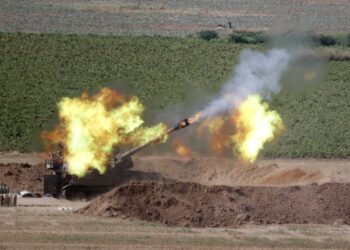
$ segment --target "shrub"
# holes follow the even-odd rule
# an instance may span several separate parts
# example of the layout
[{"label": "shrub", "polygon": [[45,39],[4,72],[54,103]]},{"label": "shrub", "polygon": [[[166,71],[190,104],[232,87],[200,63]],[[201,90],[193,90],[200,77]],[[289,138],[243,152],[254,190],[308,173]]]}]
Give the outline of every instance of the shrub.
[{"label": "shrub", "polygon": [[230,41],[236,43],[253,44],[257,44],[266,42],[266,35],[262,32],[258,32],[240,31],[234,31],[230,36]]},{"label": "shrub", "polygon": [[350,53],[348,52],[341,51],[339,52],[330,52],[327,57],[328,57],[329,62],[330,61],[350,61]]},{"label": "shrub", "polygon": [[337,39],[335,37],[328,35],[320,35],[319,38],[319,44],[325,46],[329,46],[336,45],[337,43]]},{"label": "shrub", "polygon": [[199,32],[199,37],[204,40],[208,41],[212,39],[218,38],[218,33],[216,31],[210,30],[206,30]]},{"label": "shrub", "polygon": [[349,33],[346,37],[346,45],[349,46],[350,46],[350,35]]}]

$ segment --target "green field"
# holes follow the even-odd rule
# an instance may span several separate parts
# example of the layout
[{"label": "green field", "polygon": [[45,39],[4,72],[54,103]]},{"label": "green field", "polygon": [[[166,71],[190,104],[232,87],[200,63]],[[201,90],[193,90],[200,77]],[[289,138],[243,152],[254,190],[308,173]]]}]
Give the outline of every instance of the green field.
[{"label": "green field", "polygon": [[[56,103],[62,96],[79,96],[83,90],[94,91],[103,86],[121,86],[124,91],[138,96],[145,104],[150,115],[177,104],[189,98],[193,90],[201,90],[202,95],[209,96],[217,92],[232,70],[240,50],[244,48],[263,49],[261,45],[242,45],[232,44],[221,38],[208,42],[195,38],[133,37],[129,36],[117,37],[105,37],[90,35],[0,33],[0,82],[1,86],[0,99],[0,151],[16,150],[25,151],[38,150],[40,131],[53,124],[56,110]],[[350,157],[350,61],[343,62],[330,62],[328,75],[325,81],[319,84],[311,90],[302,94],[284,91],[272,101],[272,106],[281,114],[286,126],[286,131],[276,144],[270,145],[265,152],[265,156],[280,157]]]}]

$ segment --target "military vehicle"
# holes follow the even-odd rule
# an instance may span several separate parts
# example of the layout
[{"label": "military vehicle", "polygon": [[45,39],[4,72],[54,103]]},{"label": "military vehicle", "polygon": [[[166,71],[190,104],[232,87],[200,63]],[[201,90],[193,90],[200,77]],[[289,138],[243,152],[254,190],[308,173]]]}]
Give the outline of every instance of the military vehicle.
[{"label": "military vehicle", "polygon": [[44,195],[51,195],[55,197],[59,197],[61,196],[66,199],[84,198],[88,198],[104,192],[108,191],[122,182],[124,177],[123,172],[133,166],[133,163],[130,156],[121,158],[118,155],[118,150],[114,150],[113,154],[110,158],[107,170],[104,174],[100,174],[97,170],[93,169],[88,172],[84,177],[80,178],[79,177],[68,173],[68,165],[63,160],[62,154],[63,152],[63,147],[59,146],[60,148],[53,153],[50,160],[46,160],[45,164],[46,168],[52,170],[53,174],[44,176]]},{"label": "military vehicle", "polygon": [[[56,149],[51,155],[51,159],[45,161],[46,168],[52,170],[52,175],[44,175],[44,195],[51,195],[55,197],[62,197],[66,199],[85,198],[89,198],[101,193],[107,192],[116,186],[121,184],[127,180],[134,179],[136,180],[149,179],[153,181],[164,180],[159,174],[153,173],[146,173],[127,171],[134,166],[131,157],[131,156],[146,147],[162,140],[164,135],[155,138],[139,146],[133,148],[122,154],[119,154],[119,148],[115,147],[110,157],[109,163],[107,167],[107,171],[103,174],[101,174],[96,170],[92,169],[83,177],[79,178],[79,177],[68,173],[68,165],[65,163],[63,155],[64,149],[62,144],[57,144]],[[169,134],[186,127],[191,124],[191,119],[197,119],[198,115],[182,120],[175,126],[167,130],[167,134]]]}]

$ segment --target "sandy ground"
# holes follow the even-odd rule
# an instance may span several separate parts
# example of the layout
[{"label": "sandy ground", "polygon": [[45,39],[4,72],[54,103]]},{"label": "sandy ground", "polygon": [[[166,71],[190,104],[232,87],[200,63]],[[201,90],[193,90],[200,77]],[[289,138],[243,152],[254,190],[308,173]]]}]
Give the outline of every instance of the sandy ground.
[{"label": "sandy ground", "polygon": [[322,159],[261,159],[253,164],[248,164],[233,160],[232,158],[222,158],[199,155],[194,155],[190,158],[184,159],[174,156],[169,155],[167,156],[136,156],[133,158],[134,164],[134,170],[154,172],[160,172],[164,177],[189,182],[195,182],[206,185],[238,185],[261,186],[280,186],[305,185],[315,183],[320,184],[328,182],[350,182],[350,159],[334,159],[330,160]]},{"label": "sandy ground", "polygon": [[128,220],[117,218],[105,218],[85,216],[73,213],[75,209],[84,206],[87,202],[71,202],[46,198],[37,199],[19,199],[19,206],[11,208],[0,207],[0,249],[234,249],[268,249],[272,248],[281,249],[320,249],[324,248],[339,249],[350,249],[350,226],[306,225],[286,225],[254,226],[250,225],[233,228],[213,228],[167,227],[160,224],[134,220]]},{"label": "sandy ground", "polygon": [[31,164],[31,165],[43,163],[48,156],[43,153],[28,153],[10,152],[0,152],[0,164],[17,163],[24,163]]},{"label": "sandy ground", "polygon": [[[233,160],[232,158],[214,157],[194,154],[191,158],[182,158],[172,155],[137,155],[133,157],[134,166],[131,170],[149,173],[160,173],[163,177],[182,181],[191,182],[195,182],[206,185],[238,185],[261,186],[278,186],[305,185],[315,183],[321,184],[328,182],[350,182],[350,159],[261,159],[253,164],[248,164]],[[37,153],[23,154],[15,152],[4,152],[0,154],[0,164],[17,163],[42,164],[47,156],[42,153]]]},{"label": "sandy ground", "polygon": [[[74,213],[75,210],[87,205],[86,201],[74,202],[47,198],[37,199],[20,199],[17,207],[10,208],[0,207],[0,249],[104,249],[257,249],[268,249],[272,248],[281,249],[350,249],[350,226],[342,225],[271,225],[267,226],[247,225],[234,228],[210,228],[168,227],[159,223],[119,218],[106,218],[87,216]],[[203,184],[225,184],[274,185],[286,185],[330,182],[350,182],[350,159],[344,160],[323,160],[311,159],[307,160],[273,159],[267,159],[259,160],[256,165],[244,166],[225,158],[195,157],[184,159],[172,156],[134,156],[135,171],[158,172],[167,177],[172,177],[176,179],[196,181]],[[0,163],[24,163],[35,164],[42,163],[46,156],[40,154],[0,153]],[[242,172],[238,166],[246,167]]]}]

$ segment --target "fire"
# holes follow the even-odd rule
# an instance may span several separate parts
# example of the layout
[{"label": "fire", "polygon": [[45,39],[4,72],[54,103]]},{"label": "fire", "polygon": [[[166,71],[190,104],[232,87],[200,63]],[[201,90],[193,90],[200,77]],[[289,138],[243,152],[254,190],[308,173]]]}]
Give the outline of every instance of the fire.
[{"label": "fire", "polygon": [[227,119],[221,116],[217,116],[210,119],[206,120],[198,127],[197,131],[198,135],[202,136],[206,130],[206,137],[209,148],[211,152],[217,155],[221,155],[230,142],[229,141],[229,132],[228,132],[230,124],[227,123]]},{"label": "fire", "polygon": [[231,120],[235,125],[238,131],[232,136],[232,140],[235,144],[235,148],[244,160],[251,162],[255,161],[259,153],[263,148],[264,144],[272,140],[278,131],[280,131],[283,127],[282,119],[276,111],[270,111],[267,103],[264,103],[259,95],[251,95],[241,103]]},{"label": "fire", "polygon": [[232,111],[229,116],[218,116],[210,118],[201,123],[197,130],[198,135],[206,138],[210,151],[218,155],[220,155],[229,150],[239,154],[242,159],[250,162],[254,162],[265,144],[273,139],[277,132],[279,132],[283,127],[282,120],[277,112],[269,110],[268,104],[263,102],[259,95],[250,95],[242,102],[238,104],[238,108]]},{"label": "fire", "polygon": [[174,139],[172,144],[175,149],[176,153],[183,158],[190,158],[192,154],[192,151],[186,146],[178,139]]},{"label": "fire", "polygon": [[58,104],[60,124],[52,131],[44,131],[43,138],[52,143],[63,143],[65,150],[64,160],[68,163],[68,170],[70,174],[74,174],[78,176],[84,176],[90,168],[95,168],[101,173],[106,172],[106,164],[108,160],[108,156],[112,151],[114,146],[124,144],[138,145],[146,142],[156,137],[167,138],[167,127],[162,123],[152,127],[144,127],[141,116],[144,110],[143,106],[136,97],[132,97],[128,100],[120,94],[108,88],[103,88],[100,92],[95,95],[90,97],[85,93],[79,98],[63,98]]},{"label": "fire", "polygon": [[189,118],[188,119],[189,123],[191,124],[197,122],[201,117],[201,113],[199,112],[197,113],[191,117]]}]

